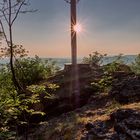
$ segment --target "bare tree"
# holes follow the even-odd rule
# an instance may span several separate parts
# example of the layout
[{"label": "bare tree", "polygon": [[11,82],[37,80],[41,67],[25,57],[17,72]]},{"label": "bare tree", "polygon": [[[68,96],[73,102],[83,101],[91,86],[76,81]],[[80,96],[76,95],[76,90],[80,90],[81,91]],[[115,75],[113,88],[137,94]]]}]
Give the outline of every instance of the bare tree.
[{"label": "bare tree", "polygon": [[1,0],[0,3],[0,32],[3,36],[3,37],[5,40],[10,51],[9,50],[10,54],[10,66],[12,75],[12,79],[15,87],[17,90],[23,90],[22,86],[20,85],[15,73],[14,66],[14,51],[13,34],[13,25],[17,18],[20,13],[25,13],[33,11],[34,10],[28,10],[24,8],[29,5],[29,0]]}]

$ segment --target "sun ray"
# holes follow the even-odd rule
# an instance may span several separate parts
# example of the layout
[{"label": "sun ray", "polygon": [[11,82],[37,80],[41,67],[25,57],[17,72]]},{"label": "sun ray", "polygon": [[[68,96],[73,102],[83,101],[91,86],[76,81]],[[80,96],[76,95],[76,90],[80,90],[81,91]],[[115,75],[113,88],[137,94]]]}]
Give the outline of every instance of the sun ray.
[{"label": "sun ray", "polygon": [[73,30],[77,33],[80,33],[82,30],[82,28],[81,24],[77,23],[77,24],[73,26]]}]

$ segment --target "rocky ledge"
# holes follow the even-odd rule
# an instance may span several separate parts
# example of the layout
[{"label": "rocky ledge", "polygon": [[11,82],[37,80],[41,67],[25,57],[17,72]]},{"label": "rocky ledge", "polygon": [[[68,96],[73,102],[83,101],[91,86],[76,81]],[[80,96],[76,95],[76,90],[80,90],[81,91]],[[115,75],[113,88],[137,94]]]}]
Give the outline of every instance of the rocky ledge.
[{"label": "rocky ledge", "polygon": [[84,135],[81,139],[82,140],[140,140],[140,113],[138,110],[126,109],[119,109],[110,115],[110,119],[106,121],[100,121],[90,122],[85,125],[86,131]]},{"label": "rocky ledge", "polygon": [[[120,73],[119,76],[115,81],[112,86],[112,88],[109,94],[113,97],[119,102],[122,103],[135,102],[140,101],[140,76],[138,76],[130,74],[124,76],[123,74],[122,77]],[[119,78],[120,76],[121,78],[121,79]]]}]

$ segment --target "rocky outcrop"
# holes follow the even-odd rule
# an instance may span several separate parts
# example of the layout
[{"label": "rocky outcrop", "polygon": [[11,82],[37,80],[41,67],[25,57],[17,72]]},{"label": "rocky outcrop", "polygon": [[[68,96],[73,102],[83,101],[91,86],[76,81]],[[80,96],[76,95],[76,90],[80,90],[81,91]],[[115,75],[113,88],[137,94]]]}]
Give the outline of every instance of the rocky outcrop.
[{"label": "rocky outcrop", "polygon": [[113,97],[118,101],[121,103],[125,103],[139,101],[140,99],[140,76],[131,75],[127,75],[123,76],[123,79],[120,74],[120,78],[116,78],[118,79],[113,83],[112,88],[109,94]]},{"label": "rocky outcrop", "polygon": [[82,140],[140,140],[140,112],[136,110],[126,109],[120,109],[110,115],[110,120],[104,121],[95,121],[94,123],[90,122],[85,125],[85,127],[87,131],[81,139]]},{"label": "rocky outcrop", "polygon": [[119,110],[112,114],[110,115],[111,119],[114,123],[114,129],[120,137],[124,137],[124,139],[136,140],[140,140],[140,112],[136,110],[127,109],[121,110]]},{"label": "rocky outcrop", "polygon": [[85,127],[87,131],[81,139],[82,140],[120,140],[117,138],[119,138],[116,132],[114,132],[110,130],[111,126],[111,123],[109,126],[108,123],[110,122],[106,121],[107,122],[103,121],[105,122],[99,121],[95,121],[94,123],[88,122],[90,123],[87,123]]},{"label": "rocky outcrop", "polygon": [[108,122],[96,121],[94,123],[88,122],[90,123],[87,123],[85,127],[87,131],[87,134],[86,132],[85,136],[82,137],[81,140],[120,140],[117,138],[119,138],[116,132],[112,132],[109,130],[110,128],[107,123]]},{"label": "rocky outcrop", "polygon": [[[48,120],[52,118],[60,115],[64,113],[66,113],[75,109],[81,107],[87,103],[90,97],[96,93],[97,89],[90,85],[91,81],[101,76],[99,72],[94,73],[93,71],[88,64],[78,64],[77,67],[78,76],[77,79],[77,87],[78,87],[76,91],[73,91],[73,84],[71,83],[75,83],[75,78],[73,78],[72,71],[72,65],[65,65],[65,69],[53,77],[50,77],[47,82],[48,82],[46,85],[46,91],[53,94],[55,98],[44,98],[46,94],[42,94],[40,104],[44,107],[42,111],[46,113],[47,115],[44,120]],[[55,92],[54,90],[54,92],[47,88],[47,84],[49,83],[53,83],[60,86],[59,87]],[[32,117],[31,120],[33,120]]]}]

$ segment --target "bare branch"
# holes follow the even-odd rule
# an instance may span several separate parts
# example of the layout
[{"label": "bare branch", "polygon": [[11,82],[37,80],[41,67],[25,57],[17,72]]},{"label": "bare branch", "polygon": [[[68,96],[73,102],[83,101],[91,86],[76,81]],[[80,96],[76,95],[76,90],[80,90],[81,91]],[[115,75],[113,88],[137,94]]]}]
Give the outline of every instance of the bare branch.
[{"label": "bare branch", "polygon": [[[66,2],[70,4],[71,4],[71,0],[63,0]],[[81,0],[77,0],[77,4],[79,1]]]},{"label": "bare branch", "polygon": [[2,21],[0,19],[0,23],[2,31],[2,32],[6,41],[8,48],[9,46],[9,42],[6,34],[5,31]]},{"label": "bare branch", "polygon": [[68,0],[63,0],[66,2],[70,4],[71,2]]},{"label": "bare branch", "polygon": [[2,14],[3,12],[3,17],[4,17],[8,25],[8,18],[6,16],[5,12],[3,10]]},{"label": "bare branch", "polygon": [[12,21],[11,24],[12,26],[17,17],[19,13],[22,6],[23,4],[24,6],[25,0],[23,0],[20,5],[17,11],[16,10],[15,16]]},{"label": "bare branch", "polygon": [[[7,5],[6,9],[4,5],[3,6],[2,10],[5,11],[6,11],[10,8],[8,4]],[[11,8],[14,8],[20,4],[18,3],[17,3],[13,5],[12,4]]]}]

